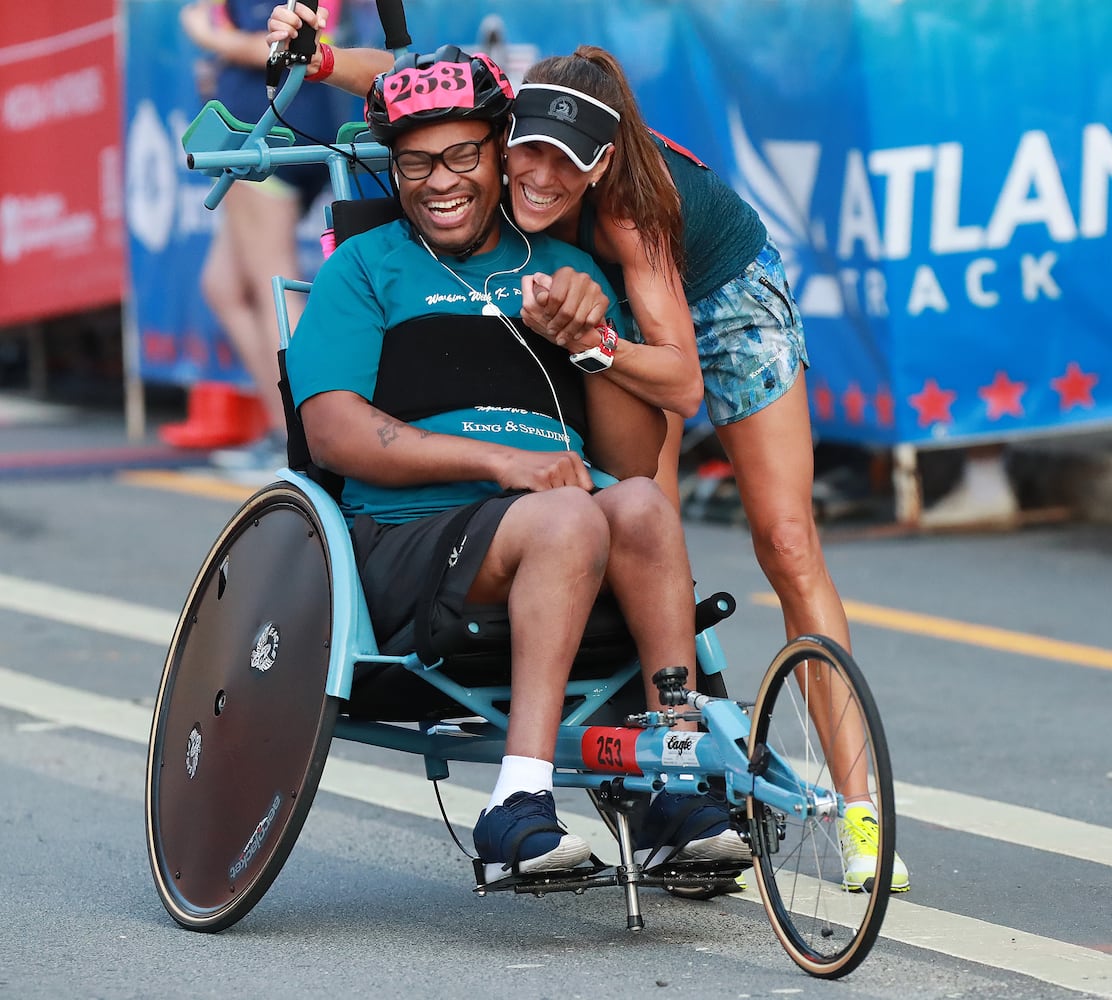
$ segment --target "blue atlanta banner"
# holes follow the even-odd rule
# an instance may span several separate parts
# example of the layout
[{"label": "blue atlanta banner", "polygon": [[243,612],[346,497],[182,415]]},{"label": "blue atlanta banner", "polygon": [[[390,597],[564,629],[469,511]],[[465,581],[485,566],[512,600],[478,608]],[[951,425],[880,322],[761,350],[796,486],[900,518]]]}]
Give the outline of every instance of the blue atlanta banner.
[{"label": "blue atlanta banner", "polygon": [[[875,445],[964,443],[1108,425],[1112,420],[1112,300],[1104,289],[1109,270],[1108,203],[1112,161],[1112,7],[1103,0],[902,0],[689,0],[563,0],[556,2],[406,0],[414,48],[428,51],[447,41],[492,53],[516,83],[531,61],[589,42],[609,49],[624,62],[648,123],[694,151],[756,206],[784,255],[805,320],[812,365],[808,382],[816,433],[827,440]],[[188,317],[197,288],[169,289],[162,270],[153,346],[175,344],[178,378],[193,372]],[[129,116],[192,117],[188,101],[137,81],[151,53],[133,42],[129,56]],[[175,151],[176,215],[169,240],[204,239],[204,229],[192,208],[199,179],[186,178]],[[166,4],[131,2],[129,16]],[[151,357],[149,371],[170,373]],[[138,272],[135,293],[146,298]]]}]

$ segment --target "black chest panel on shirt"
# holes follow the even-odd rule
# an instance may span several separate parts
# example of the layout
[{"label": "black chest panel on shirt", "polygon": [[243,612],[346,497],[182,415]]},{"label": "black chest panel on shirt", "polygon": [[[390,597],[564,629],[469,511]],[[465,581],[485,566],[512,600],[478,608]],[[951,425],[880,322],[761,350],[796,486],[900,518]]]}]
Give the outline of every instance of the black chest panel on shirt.
[{"label": "black chest panel on shirt", "polygon": [[434,414],[480,406],[514,407],[559,418],[553,398],[554,387],[567,426],[586,438],[585,375],[570,362],[568,351],[529,331],[518,319],[513,322],[547,372],[553,388],[548,384],[538,362],[497,317],[440,315],[409,320],[385,333],[372,405],[407,423]]}]

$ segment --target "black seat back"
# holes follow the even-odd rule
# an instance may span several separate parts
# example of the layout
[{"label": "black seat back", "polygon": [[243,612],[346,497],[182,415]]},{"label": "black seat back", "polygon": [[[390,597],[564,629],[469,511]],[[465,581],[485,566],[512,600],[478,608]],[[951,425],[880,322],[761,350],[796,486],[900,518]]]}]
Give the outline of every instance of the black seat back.
[{"label": "black seat back", "polygon": [[334,201],[331,207],[336,247],[350,237],[396,220],[404,216],[398,199],[394,197],[378,197],[374,198]]}]

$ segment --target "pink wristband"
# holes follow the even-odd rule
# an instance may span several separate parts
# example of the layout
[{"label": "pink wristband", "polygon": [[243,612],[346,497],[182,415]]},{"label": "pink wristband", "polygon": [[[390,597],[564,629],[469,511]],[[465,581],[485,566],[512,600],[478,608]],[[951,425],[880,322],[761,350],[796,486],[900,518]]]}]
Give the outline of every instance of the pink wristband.
[{"label": "pink wristband", "polygon": [[315,82],[319,82],[328,78],[332,73],[334,69],[334,54],[331,46],[326,43],[320,43],[319,48],[321,56],[321,62],[317,71],[305,76],[305,81]]}]

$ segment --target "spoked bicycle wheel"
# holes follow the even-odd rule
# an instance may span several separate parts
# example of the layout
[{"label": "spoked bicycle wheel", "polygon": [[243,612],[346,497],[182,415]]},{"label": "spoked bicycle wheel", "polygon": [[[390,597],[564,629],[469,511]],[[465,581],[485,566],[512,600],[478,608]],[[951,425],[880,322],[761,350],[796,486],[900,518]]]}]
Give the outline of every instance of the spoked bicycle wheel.
[{"label": "spoked bicycle wheel", "polygon": [[[877,708],[862,674],[852,657],[834,641],[818,636],[802,636],[784,647],[767,671],[755,701],[749,745],[750,768],[774,783],[806,793],[812,806],[802,814],[785,814],[750,796],[748,802],[755,877],[772,927],[793,961],[810,974],[824,979],[847,975],[863,961],[877,938],[887,908],[895,847],[895,814],[888,749]],[[866,877],[846,871],[841,845],[846,802],[867,799],[875,805],[877,864]]]},{"label": "spoked bicycle wheel", "polygon": [[251,497],[222,531],[197,576],[182,613],[170,647],[155,708],[148,758],[146,801],[147,846],[157,891],[168,912],[179,924],[194,930],[219,932],[251,911],[278,874],[295,843],[314,796],[329,748],[339,701],[325,694],[332,630],[332,591],[328,553],[314,509],[301,492],[276,483]]}]

